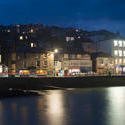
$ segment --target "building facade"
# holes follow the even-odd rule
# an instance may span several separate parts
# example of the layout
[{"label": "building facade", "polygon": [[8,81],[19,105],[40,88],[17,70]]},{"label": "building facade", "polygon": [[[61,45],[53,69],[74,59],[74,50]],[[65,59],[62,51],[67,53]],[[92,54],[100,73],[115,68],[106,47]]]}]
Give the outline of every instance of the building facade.
[{"label": "building facade", "polygon": [[50,74],[52,75],[54,71],[54,54],[50,52],[45,53],[33,52],[16,52],[18,53],[14,53],[10,54],[10,59],[8,64],[9,68],[9,72],[16,73],[18,73],[23,70],[29,70],[30,73],[41,73],[41,74],[43,73]]},{"label": "building facade", "polygon": [[116,73],[125,73],[125,40],[123,39],[122,39],[118,38],[120,39],[117,39],[113,40],[115,39],[100,42],[98,46],[98,47],[100,50],[100,51],[105,53],[108,54],[108,55],[113,57],[115,61],[114,60],[115,64],[115,67]]},{"label": "building facade", "polygon": [[67,53],[63,54],[59,57],[61,57],[62,66],[61,67],[64,72],[65,77],[67,75],[72,75],[74,73],[79,73],[83,72],[81,73],[85,72],[83,73],[91,72],[92,70],[92,62],[90,56],[91,55],[85,54],[78,54],[80,53],[74,54],[70,54]]},{"label": "building facade", "polygon": [[110,57],[97,57],[96,60],[96,73],[101,74],[107,74],[111,73],[114,74],[115,72],[115,65],[114,58]]}]

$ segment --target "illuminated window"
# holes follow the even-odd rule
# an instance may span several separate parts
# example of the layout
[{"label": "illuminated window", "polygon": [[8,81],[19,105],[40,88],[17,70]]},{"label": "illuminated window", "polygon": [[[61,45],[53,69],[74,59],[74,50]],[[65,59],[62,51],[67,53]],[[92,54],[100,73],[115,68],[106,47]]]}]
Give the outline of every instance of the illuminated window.
[{"label": "illuminated window", "polygon": [[31,43],[31,48],[35,47],[34,46],[34,43]]},{"label": "illuminated window", "polygon": [[20,40],[23,40],[23,36],[20,36]]},{"label": "illuminated window", "polygon": [[27,35],[26,37],[25,35],[25,39],[28,39]]},{"label": "illuminated window", "polygon": [[33,33],[35,31],[32,29],[31,28],[30,33]]},{"label": "illuminated window", "polygon": [[31,48],[36,47],[36,44],[32,42],[33,43],[30,43]]},{"label": "illuminated window", "polygon": [[122,50],[119,50],[119,56],[122,56]]},{"label": "illuminated window", "polygon": [[7,32],[10,32],[9,28]]},{"label": "illuminated window", "polygon": [[79,32],[78,28],[77,30],[76,28],[76,32]]},{"label": "illuminated window", "polygon": [[119,63],[122,63],[122,59],[119,59]]},{"label": "illuminated window", "polygon": [[118,64],[118,59],[115,59],[115,64]]},{"label": "illuminated window", "polygon": [[123,41],[123,47],[125,47],[125,41]]},{"label": "illuminated window", "polygon": [[20,25],[15,25],[18,27],[20,27]]},{"label": "illuminated window", "polygon": [[125,56],[125,51],[123,51],[123,56]]},{"label": "illuminated window", "polygon": [[122,41],[119,41],[119,47],[122,47]]},{"label": "illuminated window", "polygon": [[74,37],[71,37],[71,41],[75,40]]},{"label": "illuminated window", "polygon": [[114,55],[117,56],[118,56],[118,50],[114,50]]},{"label": "illuminated window", "polygon": [[114,42],[114,46],[118,46],[118,41],[115,40]]}]

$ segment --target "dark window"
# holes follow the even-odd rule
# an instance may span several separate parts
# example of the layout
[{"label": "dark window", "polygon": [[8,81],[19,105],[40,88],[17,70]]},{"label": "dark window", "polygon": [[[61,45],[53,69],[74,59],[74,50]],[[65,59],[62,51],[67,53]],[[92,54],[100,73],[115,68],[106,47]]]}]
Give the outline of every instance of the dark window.
[{"label": "dark window", "polygon": [[36,63],[39,68],[40,65],[40,61],[37,61]]}]

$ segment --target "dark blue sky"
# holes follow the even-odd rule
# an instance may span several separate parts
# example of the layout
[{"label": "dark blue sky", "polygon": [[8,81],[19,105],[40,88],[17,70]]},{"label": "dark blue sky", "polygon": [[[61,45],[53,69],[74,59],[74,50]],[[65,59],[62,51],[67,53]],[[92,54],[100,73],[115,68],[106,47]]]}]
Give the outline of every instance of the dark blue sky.
[{"label": "dark blue sky", "polygon": [[64,27],[65,26],[69,26],[76,27],[88,30],[108,29],[114,32],[118,31],[122,32],[120,33],[125,36],[125,0],[0,0],[0,24],[21,24],[34,23],[38,23],[50,25],[56,25]]}]

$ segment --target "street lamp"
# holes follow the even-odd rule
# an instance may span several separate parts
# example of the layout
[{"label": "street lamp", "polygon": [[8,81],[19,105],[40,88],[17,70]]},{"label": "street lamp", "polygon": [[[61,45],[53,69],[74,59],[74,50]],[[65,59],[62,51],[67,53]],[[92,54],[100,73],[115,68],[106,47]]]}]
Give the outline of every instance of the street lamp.
[{"label": "street lamp", "polygon": [[55,48],[54,53],[58,53],[58,49],[56,49]]},{"label": "street lamp", "polygon": [[[44,68],[48,71],[47,72],[50,70],[53,70],[54,77],[55,75],[55,65],[54,56],[57,52],[58,54],[58,49],[54,49],[53,51],[46,51],[45,55],[46,59],[45,57],[44,60],[46,63],[46,67]],[[51,67],[48,67],[51,65],[52,67],[52,63],[51,64],[52,59],[54,61],[53,68]],[[53,69],[51,69],[51,68],[52,68]]]}]

